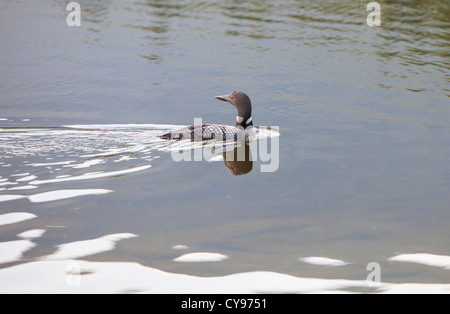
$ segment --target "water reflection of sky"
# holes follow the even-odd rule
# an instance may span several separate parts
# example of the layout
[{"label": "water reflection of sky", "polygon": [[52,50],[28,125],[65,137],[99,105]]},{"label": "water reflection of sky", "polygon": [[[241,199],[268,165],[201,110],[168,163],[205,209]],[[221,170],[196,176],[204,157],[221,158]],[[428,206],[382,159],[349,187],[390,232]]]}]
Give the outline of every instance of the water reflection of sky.
[{"label": "water reflection of sky", "polygon": [[[118,262],[93,262],[83,261],[84,257],[115,249],[117,242],[138,237],[129,233],[106,235],[96,239],[60,244],[54,253],[19,265],[6,268],[0,270],[0,278],[3,283],[0,287],[1,293],[120,293],[130,292],[149,293],[331,293],[358,291],[369,291],[375,293],[450,293],[450,285],[446,284],[404,283],[405,284],[377,283],[375,287],[373,281],[333,279],[303,278],[272,272],[256,272],[238,273],[220,277],[199,277],[182,274],[170,273],[136,263]],[[22,254],[37,245],[31,240],[41,237],[45,230],[30,230],[19,235],[23,240],[0,242],[0,263],[9,263],[20,259]],[[450,269],[450,256],[440,256],[428,254],[406,254],[389,258],[390,262],[403,263],[414,263],[447,269]],[[230,257],[217,253],[195,252],[181,255],[171,262],[196,263],[220,262]],[[324,257],[309,257],[301,260],[317,267],[344,267],[349,263]],[[13,213],[0,216],[0,227],[29,219],[40,219],[34,215],[25,213]],[[188,246],[178,245],[172,249],[188,250]]]}]

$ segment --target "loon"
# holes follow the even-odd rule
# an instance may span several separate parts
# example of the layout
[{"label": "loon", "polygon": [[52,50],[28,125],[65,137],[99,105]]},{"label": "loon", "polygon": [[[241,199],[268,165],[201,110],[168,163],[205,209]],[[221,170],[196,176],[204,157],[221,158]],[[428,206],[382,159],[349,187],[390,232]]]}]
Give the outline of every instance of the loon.
[{"label": "loon", "polygon": [[224,140],[231,139],[247,139],[253,135],[255,131],[253,128],[252,113],[252,107],[250,99],[245,93],[235,91],[230,94],[222,96],[216,96],[215,98],[219,100],[231,103],[237,109],[238,113],[235,126],[216,124],[210,124],[194,125],[159,136],[159,138],[168,140],[173,139],[173,140],[190,139],[192,140],[197,139],[207,140],[214,139]]}]

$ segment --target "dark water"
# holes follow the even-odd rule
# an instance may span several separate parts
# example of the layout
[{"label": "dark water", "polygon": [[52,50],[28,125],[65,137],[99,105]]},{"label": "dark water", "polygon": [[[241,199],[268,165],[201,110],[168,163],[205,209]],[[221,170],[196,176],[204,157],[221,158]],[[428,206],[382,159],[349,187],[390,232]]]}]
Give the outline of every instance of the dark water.
[{"label": "dark water", "polygon": [[[445,1],[380,1],[382,27],[369,27],[366,23],[368,1],[141,1],[80,1],[82,27],[67,27],[66,1],[7,1],[0,3],[0,262],[0,291],[22,290],[40,278],[33,275],[49,272],[45,256],[54,254],[58,245],[116,235],[103,241],[117,246],[78,254],[52,258],[66,264],[71,260],[97,262],[105,266],[118,262],[135,262],[144,267],[203,277],[263,271],[292,275],[299,278],[346,279],[354,283],[338,288],[323,287],[317,291],[361,288],[354,282],[367,280],[369,262],[380,263],[382,282],[449,284],[450,223],[450,4]],[[175,125],[193,124],[195,117],[207,122],[234,124],[236,109],[212,98],[236,90],[246,92],[253,101],[253,121],[260,126],[279,126],[281,135],[271,148],[279,154],[279,167],[273,172],[261,172],[262,160],[255,160],[251,173],[234,177],[222,162],[175,162],[170,143],[160,141],[155,136]],[[176,257],[193,252],[219,253],[228,258],[217,262],[175,262]],[[342,260],[350,264],[338,267],[311,265],[299,259],[313,256]],[[387,260],[399,254],[430,254],[412,263]],[[8,224],[4,215],[25,212],[37,217]],[[168,292],[189,289],[187,283],[177,281],[166,286]],[[100,291],[108,291],[109,281],[98,275],[94,284]],[[118,292],[149,290],[147,285],[115,287]],[[35,228],[46,232],[25,240],[17,235]],[[251,291],[282,291],[275,281],[267,290],[250,287]],[[43,286],[51,292],[62,288],[55,281]],[[223,291],[235,291],[246,278],[242,278]],[[127,269],[119,267],[117,273],[127,276]],[[421,292],[437,286],[422,285]],[[80,288],[91,291],[87,281]],[[287,292],[304,292],[293,287]],[[30,267],[31,277],[22,267]]]}]

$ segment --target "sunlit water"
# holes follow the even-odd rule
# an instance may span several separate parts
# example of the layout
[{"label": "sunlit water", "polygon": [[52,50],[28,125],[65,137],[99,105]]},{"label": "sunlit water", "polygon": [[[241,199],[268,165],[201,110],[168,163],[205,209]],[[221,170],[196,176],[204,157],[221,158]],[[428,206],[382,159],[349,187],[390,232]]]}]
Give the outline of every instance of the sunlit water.
[{"label": "sunlit water", "polygon": [[[266,292],[285,293],[320,292],[450,292],[450,230],[449,225],[450,153],[450,5],[444,1],[381,1],[382,25],[374,29],[366,25],[367,1],[153,1],[81,1],[82,28],[67,27],[65,1],[3,1],[0,5],[0,229],[0,292]],[[246,92],[252,98],[254,124],[261,126],[243,161],[230,160],[226,154],[246,144],[201,143],[162,141],[157,136],[202,118],[204,122],[234,124],[236,113],[231,105],[216,101],[213,96],[235,90]],[[365,281],[380,274],[378,286]]]}]

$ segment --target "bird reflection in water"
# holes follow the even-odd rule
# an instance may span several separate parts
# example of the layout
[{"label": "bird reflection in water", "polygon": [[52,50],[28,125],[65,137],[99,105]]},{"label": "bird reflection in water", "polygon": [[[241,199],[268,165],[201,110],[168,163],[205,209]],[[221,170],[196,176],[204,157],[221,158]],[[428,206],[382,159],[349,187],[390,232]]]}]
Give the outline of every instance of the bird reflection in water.
[{"label": "bird reflection in water", "polygon": [[245,175],[251,172],[253,168],[253,162],[250,145],[245,141],[240,141],[235,144],[235,148],[230,151],[225,151],[223,154],[224,164],[230,171],[233,175],[238,176]]},{"label": "bird reflection in water", "polygon": [[190,162],[194,161],[198,162],[203,161],[214,162],[219,161],[223,161],[224,165],[228,168],[233,175],[238,176],[247,174],[251,172],[253,168],[253,162],[252,149],[255,153],[255,142],[250,142],[246,139],[241,140],[227,141],[202,141],[199,143],[193,142],[195,141],[183,142],[177,141],[171,144],[176,145],[170,149],[173,160],[177,162],[186,161]]}]

